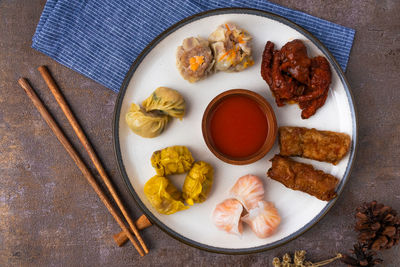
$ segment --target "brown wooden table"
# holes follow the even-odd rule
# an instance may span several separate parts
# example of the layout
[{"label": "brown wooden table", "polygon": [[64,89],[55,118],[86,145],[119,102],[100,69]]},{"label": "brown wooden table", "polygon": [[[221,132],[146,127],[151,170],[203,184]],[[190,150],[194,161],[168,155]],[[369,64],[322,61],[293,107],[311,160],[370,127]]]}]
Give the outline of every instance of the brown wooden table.
[{"label": "brown wooden table", "polygon": [[[356,29],[356,36],[346,74],[351,84],[358,112],[359,130],[359,147],[352,174],[346,188],[334,207],[317,225],[296,240],[273,250],[252,255],[234,256],[214,254],[199,250],[180,243],[154,226],[141,232],[150,248],[150,254],[141,258],[130,244],[119,249],[114,243],[111,235],[121,230],[82,176],[80,172],[17,83],[19,76],[28,77],[43,100],[77,148],[83,150],[61,111],[36,69],[41,65],[48,65],[110,175],[135,219],[141,214],[127,190],[118,172],[112,145],[112,121],[114,105],[117,96],[114,92],[67,68],[31,48],[31,40],[44,5],[45,1],[2,0],[0,4],[0,265],[31,266],[57,265],[68,266],[148,266],[153,265],[158,266],[271,266],[272,258],[297,249],[306,249],[311,260],[323,260],[350,248],[357,236],[353,230],[354,220],[354,209],[363,202],[376,199],[400,211],[400,41],[400,2],[396,0],[375,1],[321,0],[298,1],[294,0],[273,1],[291,8],[298,9],[333,22]],[[386,266],[400,266],[400,245],[382,253]],[[89,163],[89,158],[83,153],[84,160]],[[331,266],[341,266],[337,263]]]}]

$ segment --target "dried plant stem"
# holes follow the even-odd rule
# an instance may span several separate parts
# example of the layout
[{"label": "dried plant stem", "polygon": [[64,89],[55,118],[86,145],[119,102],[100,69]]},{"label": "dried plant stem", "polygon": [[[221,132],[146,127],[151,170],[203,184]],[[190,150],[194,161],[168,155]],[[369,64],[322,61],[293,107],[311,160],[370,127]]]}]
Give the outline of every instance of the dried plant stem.
[{"label": "dried plant stem", "polygon": [[305,266],[313,267],[317,267],[326,265],[332,263],[334,261],[343,257],[341,253],[338,253],[336,256],[336,257],[330,259],[315,263],[312,263],[311,265],[307,265]]}]

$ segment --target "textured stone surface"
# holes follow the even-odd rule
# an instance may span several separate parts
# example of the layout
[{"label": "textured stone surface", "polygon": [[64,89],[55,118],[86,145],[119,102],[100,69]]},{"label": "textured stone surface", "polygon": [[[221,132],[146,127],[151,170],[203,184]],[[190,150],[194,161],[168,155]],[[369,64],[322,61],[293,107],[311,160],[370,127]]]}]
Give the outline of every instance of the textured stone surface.
[{"label": "textured stone surface", "polygon": [[[117,95],[110,90],[53,61],[46,56],[30,48],[31,39],[43,8],[45,1],[19,1],[2,0],[0,4],[0,265],[31,266],[57,265],[70,266],[126,266],[131,265],[178,266],[206,266],[210,265],[229,266],[269,266],[273,257],[299,248],[308,249],[311,260],[322,260],[351,248],[356,234],[352,231],[354,208],[364,201],[377,200],[400,210],[400,95],[398,86],[400,66],[400,3],[396,0],[365,0],[361,1],[335,0],[284,0],[279,3],[357,30],[347,72],[357,106],[359,123],[359,147],[351,178],[336,205],[316,226],[294,241],[273,250],[252,255],[234,256],[214,254],[192,248],[177,241],[154,226],[142,232],[151,251],[148,256],[141,258],[130,244],[118,249],[111,236],[120,229],[50,130],[16,81],[21,75],[29,78],[43,100],[77,148],[82,151],[78,141],[36,69],[40,64],[48,65],[125,201],[131,204],[132,199],[121,180],[113,154],[111,125],[114,105]],[[400,245],[382,254],[386,266],[400,266]],[[132,204],[129,210],[136,218],[142,213]],[[84,160],[89,163],[87,155],[83,155]]]}]

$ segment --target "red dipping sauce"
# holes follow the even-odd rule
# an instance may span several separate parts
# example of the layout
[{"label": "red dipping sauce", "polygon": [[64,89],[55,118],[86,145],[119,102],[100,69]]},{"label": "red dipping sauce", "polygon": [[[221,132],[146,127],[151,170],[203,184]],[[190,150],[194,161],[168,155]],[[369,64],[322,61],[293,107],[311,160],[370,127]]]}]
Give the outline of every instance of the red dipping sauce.
[{"label": "red dipping sauce", "polygon": [[220,152],[228,156],[238,158],[242,158],[250,156],[258,152],[265,142],[268,134],[268,125],[267,118],[257,102],[249,97],[241,95],[234,95],[225,98],[218,104],[211,115],[209,127],[212,141],[215,147]]}]

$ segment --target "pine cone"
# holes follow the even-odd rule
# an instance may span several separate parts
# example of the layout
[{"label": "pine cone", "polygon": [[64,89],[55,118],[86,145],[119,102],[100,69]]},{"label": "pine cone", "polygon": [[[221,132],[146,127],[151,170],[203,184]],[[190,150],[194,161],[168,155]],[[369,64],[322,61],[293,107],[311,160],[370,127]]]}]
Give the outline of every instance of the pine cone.
[{"label": "pine cone", "polygon": [[362,244],[365,244],[370,249],[377,251],[383,249],[387,249],[399,243],[400,235],[400,217],[396,217],[397,213],[391,207],[379,204],[375,201],[369,203],[365,203],[357,209],[356,216],[357,220],[355,228],[359,231],[358,241]]},{"label": "pine cone", "polygon": [[376,252],[369,250],[367,245],[365,245],[359,243],[354,245],[354,249],[349,251],[356,256],[354,257],[353,257],[347,254],[343,254],[341,261],[349,266],[353,266],[368,267],[372,266],[377,265],[383,262],[383,260],[379,259],[374,259]]}]

